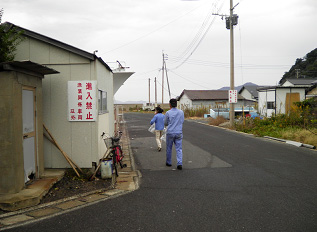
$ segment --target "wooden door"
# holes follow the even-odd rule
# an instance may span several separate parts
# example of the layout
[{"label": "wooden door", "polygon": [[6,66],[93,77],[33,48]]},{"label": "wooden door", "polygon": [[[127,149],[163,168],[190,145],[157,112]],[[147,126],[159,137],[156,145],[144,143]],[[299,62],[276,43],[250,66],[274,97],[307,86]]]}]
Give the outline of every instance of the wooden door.
[{"label": "wooden door", "polygon": [[35,88],[23,87],[22,94],[22,110],[23,132],[23,147],[24,169],[24,178],[25,182],[36,177],[36,152],[37,148],[36,143],[36,107]]}]

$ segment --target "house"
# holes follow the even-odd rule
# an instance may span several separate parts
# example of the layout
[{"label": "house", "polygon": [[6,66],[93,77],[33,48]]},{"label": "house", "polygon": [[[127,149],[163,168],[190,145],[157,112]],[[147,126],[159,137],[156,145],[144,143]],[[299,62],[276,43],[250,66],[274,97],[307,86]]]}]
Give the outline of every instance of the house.
[{"label": "house", "polygon": [[313,82],[311,87],[307,89],[306,98],[306,99],[314,97],[317,97],[317,80]]},{"label": "house", "polygon": [[[19,31],[23,31],[24,40],[17,46],[15,61],[28,60],[40,64],[58,71],[60,74],[48,75],[43,80],[43,122],[50,131],[60,146],[77,165],[82,168],[90,168],[96,164],[103,155],[106,150],[105,144],[101,136],[104,132],[112,136],[115,129],[114,102],[113,97],[115,93],[120,87],[134,72],[127,72],[122,68],[114,71],[99,57],[93,54],[67,44],[24,28],[20,27],[6,21],[6,26],[13,27]],[[44,164],[45,168],[66,168],[70,167],[66,161],[61,155],[59,150],[48,140],[44,138],[43,152],[44,150]]]},{"label": "house", "polygon": [[273,114],[282,114],[289,113],[294,102],[297,102],[305,100],[309,89],[314,90],[310,88],[312,88],[317,78],[301,78],[297,79],[285,79],[281,84],[277,86],[273,86],[258,88],[258,112],[263,116],[269,117]]},{"label": "house", "polygon": [[[212,109],[219,108],[229,108],[230,106],[228,99],[229,95],[227,90],[183,90],[183,91],[177,100],[179,101],[179,107],[183,110],[187,108],[196,108],[201,107],[214,108]],[[252,102],[252,101],[247,100],[239,94],[238,95],[238,103],[235,104],[236,107],[240,107],[245,106]]]},{"label": "house", "polygon": [[242,96],[247,100],[248,100],[254,103],[254,104],[257,103],[258,99],[258,93],[257,88],[263,87],[265,86],[251,85],[244,85],[239,91],[238,93]]}]

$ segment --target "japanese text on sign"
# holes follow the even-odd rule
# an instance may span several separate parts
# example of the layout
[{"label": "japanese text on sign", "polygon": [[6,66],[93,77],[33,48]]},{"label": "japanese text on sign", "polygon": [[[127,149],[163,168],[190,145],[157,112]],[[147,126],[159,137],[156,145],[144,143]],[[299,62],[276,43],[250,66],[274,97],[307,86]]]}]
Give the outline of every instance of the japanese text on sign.
[{"label": "japanese text on sign", "polygon": [[68,121],[96,121],[96,115],[97,109],[96,105],[97,101],[96,96],[96,81],[69,81],[68,84]]},{"label": "japanese text on sign", "polygon": [[237,103],[237,90],[229,90],[229,103]]}]

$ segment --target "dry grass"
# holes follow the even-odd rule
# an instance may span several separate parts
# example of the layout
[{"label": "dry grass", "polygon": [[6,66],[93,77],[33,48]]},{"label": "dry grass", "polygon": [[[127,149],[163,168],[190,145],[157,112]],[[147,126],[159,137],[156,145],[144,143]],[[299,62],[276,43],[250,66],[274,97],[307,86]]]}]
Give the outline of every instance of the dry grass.
[{"label": "dry grass", "polygon": [[314,129],[310,131],[305,129],[301,129],[297,128],[298,129],[291,130],[287,130],[283,132],[282,133],[282,138],[284,139],[291,140],[299,142],[306,144],[310,144],[316,147],[317,147],[317,129]]},{"label": "dry grass", "polygon": [[229,120],[226,120],[223,116],[219,116],[215,119],[211,117],[210,116],[208,124],[211,125],[219,126],[221,124],[228,121]]}]

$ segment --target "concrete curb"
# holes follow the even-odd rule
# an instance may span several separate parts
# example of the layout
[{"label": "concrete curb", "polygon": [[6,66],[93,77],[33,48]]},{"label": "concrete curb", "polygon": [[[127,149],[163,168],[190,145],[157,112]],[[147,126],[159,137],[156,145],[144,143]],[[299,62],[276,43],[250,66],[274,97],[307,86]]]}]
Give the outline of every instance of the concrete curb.
[{"label": "concrete curb", "polygon": [[272,137],[268,136],[263,136],[263,137],[268,139],[275,140],[286,143],[287,144],[293,145],[297,147],[303,147],[311,149],[316,149],[316,147],[312,145],[302,143],[294,141],[288,140],[277,138]]},{"label": "concrete curb", "polygon": [[71,197],[40,205],[3,214],[0,215],[0,231],[1,231],[28,224],[72,211],[81,208],[95,204],[103,201],[121,196],[132,192],[138,189],[141,176],[141,174],[137,169],[136,171],[129,137],[124,124],[124,134],[122,138],[123,147],[123,151],[127,158],[125,162],[127,165],[127,171],[122,170],[117,178],[116,188],[110,189],[102,189],[82,194],[76,195]]}]

